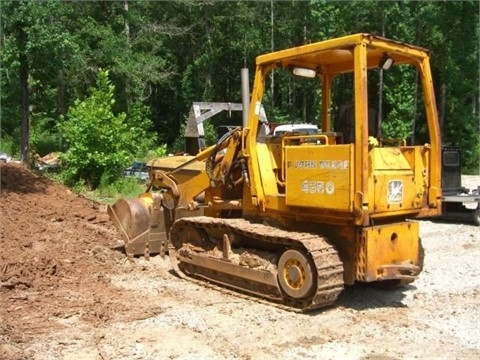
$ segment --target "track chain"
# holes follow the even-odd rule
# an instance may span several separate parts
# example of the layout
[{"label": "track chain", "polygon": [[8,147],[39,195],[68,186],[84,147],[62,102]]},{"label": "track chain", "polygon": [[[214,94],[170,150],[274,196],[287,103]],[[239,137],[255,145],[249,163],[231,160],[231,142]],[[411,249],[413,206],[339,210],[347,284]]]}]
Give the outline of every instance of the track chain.
[{"label": "track chain", "polygon": [[[302,232],[288,231],[242,219],[229,219],[200,216],[198,217],[182,218],[176,221],[172,227],[170,235],[169,255],[174,271],[181,277],[210,288],[214,288],[222,292],[278,307],[288,311],[301,312],[310,311],[330,305],[334,303],[343,289],[343,265],[335,248],[319,235]],[[317,274],[317,290],[309,299],[296,299],[285,296],[278,302],[257,297],[266,295],[259,293],[253,295],[213,285],[186,275],[179,268],[179,262],[176,255],[176,250],[180,249],[183,244],[177,235],[181,229],[187,227],[193,227],[197,229],[202,229],[208,233],[213,230],[221,230],[227,233],[235,233],[265,243],[274,244],[280,247],[302,249],[308,253],[316,268]]]}]

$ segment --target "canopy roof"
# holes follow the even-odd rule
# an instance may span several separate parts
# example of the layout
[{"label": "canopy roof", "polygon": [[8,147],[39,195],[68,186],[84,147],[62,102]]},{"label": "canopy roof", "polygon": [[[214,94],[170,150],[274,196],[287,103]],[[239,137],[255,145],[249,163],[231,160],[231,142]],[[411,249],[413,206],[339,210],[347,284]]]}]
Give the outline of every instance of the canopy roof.
[{"label": "canopy roof", "polygon": [[376,36],[370,34],[361,33],[334,39],[308,44],[259,56],[256,59],[256,65],[269,68],[274,67],[303,67],[317,70],[318,73],[324,71],[332,75],[348,72],[352,72],[354,68],[353,53],[355,47],[364,44],[367,50],[367,64],[368,68],[377,68],[382,57],[386,54],[394,60],[396,64],[417,64],[424,59],[429,57],[429,51],[423,48]]}]

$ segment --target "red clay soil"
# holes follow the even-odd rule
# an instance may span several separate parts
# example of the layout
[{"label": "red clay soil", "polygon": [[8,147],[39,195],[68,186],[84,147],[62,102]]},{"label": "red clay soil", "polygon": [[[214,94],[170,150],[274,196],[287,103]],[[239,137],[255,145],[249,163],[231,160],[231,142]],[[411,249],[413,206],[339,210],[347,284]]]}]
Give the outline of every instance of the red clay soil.
[{"label": "red clay soil", "polygon": [[2,344],[14,344],[21,349],[36,337],[46,334],[68,322],[69,318],[99,325],[119,317],[132,315],[128,298],[131,294],[123,293],[110,284],[110,276],[122,270],[121,263],[125,261],[124,254],[116,248],[119,238],[105,211],[105,207],[72,192],[67,188],[18,164],[0,164],[0,358],[4,358],[1,350]]}]

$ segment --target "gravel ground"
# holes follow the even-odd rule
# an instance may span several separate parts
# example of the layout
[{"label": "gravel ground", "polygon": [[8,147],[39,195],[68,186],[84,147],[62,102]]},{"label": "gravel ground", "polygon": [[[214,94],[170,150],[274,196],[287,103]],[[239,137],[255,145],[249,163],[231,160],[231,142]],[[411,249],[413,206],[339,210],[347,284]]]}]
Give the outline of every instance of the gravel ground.
[{"label": "gravel ground", "polygon": [[480,256],[480,236],[478,227],[470,225],[421,221],[421,232],[426,254],[424,271],[414,284],[394,291],[379,290],[368,286],[354,286],[346,289],[334,307],[309,314],[296,314],[199,286],[171,275],[168,261],[156,256],[150,260],[138,259],[133,263],[124,263],[124,273],[111,277],[112,286],[137,294],[138,302],[132,302],[129,306],[148,309],[144,319],[109,323],[99,328],[79,327],[79,332],[63,331],[38,340],[29,347],[36,353],[36,359],[196,359],[411,359],[478,359],[480,355],[480,268],[478,260]]}]

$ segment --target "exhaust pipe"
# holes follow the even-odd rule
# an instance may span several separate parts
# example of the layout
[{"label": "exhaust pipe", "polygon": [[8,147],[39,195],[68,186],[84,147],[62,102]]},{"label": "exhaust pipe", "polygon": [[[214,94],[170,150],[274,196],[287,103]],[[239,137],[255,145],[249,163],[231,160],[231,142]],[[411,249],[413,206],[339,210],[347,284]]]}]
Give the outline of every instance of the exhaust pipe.
[{"label": "exhaust pipe", "polygon": [[242,110],[243,128],[247,127],[248,123],[249,111],[250,100],[249,79],[249,72],[248,68],[242,68],[241,71],[241,83],[242,105]]}]

